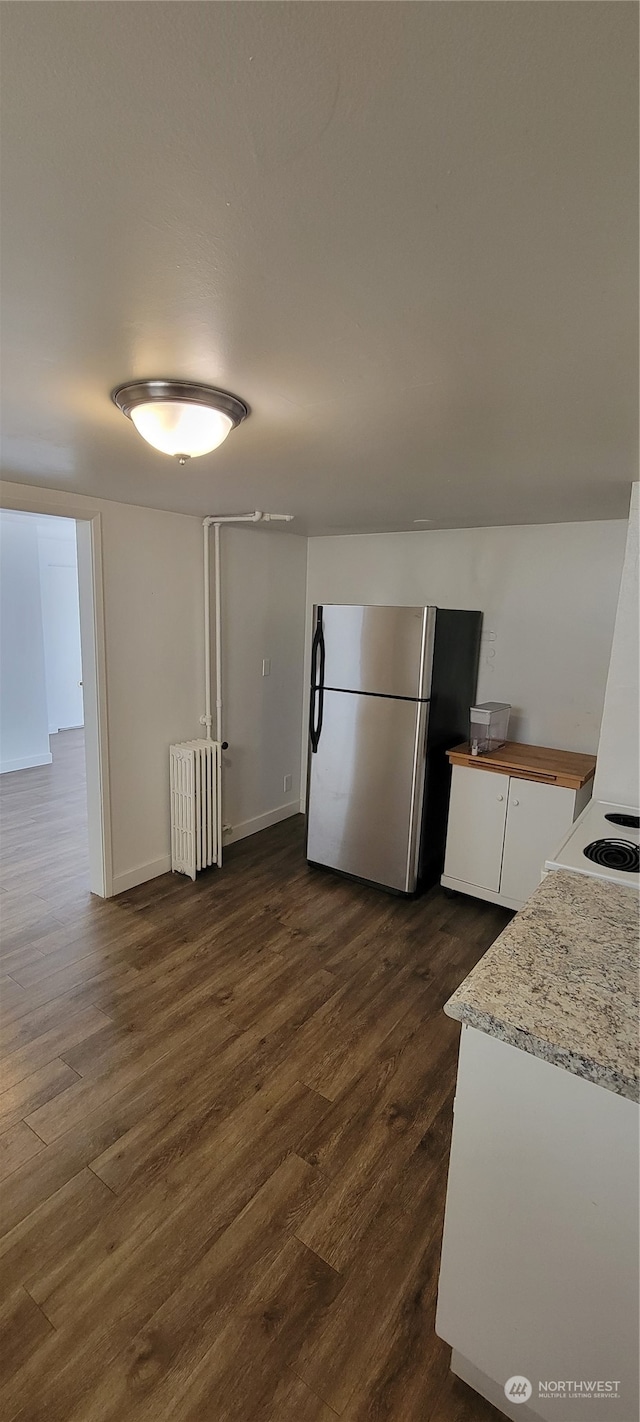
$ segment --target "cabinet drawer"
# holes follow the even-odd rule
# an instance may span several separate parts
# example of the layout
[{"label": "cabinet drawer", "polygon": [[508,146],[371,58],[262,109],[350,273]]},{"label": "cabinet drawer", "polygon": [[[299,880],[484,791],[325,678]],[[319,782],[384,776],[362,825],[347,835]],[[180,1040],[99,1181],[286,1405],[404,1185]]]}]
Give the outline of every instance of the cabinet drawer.
[{"label": "cabinet drawer", "polygon": [[445,875],[463,882],[497,892],[500,884],[509,784],[509,777],[498,773],[459,766],[453,766],[445,864]]}]

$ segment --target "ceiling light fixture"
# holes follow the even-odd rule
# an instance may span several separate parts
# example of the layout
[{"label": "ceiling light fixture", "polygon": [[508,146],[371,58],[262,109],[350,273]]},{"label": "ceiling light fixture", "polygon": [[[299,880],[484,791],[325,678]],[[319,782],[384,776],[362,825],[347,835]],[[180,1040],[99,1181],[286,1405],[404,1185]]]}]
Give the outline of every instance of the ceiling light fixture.
[{"label": "ceiling light fixture", "polygon": [[194,382],[153,379],[123,385],[114,390],[111,398],[124,415],[130,418],[143,438],[161,452],[176,457],[182,466],[191,458],[202,456],[220,446],[231,430],[248,417],[249,409],[245,402],[228,392]]}]

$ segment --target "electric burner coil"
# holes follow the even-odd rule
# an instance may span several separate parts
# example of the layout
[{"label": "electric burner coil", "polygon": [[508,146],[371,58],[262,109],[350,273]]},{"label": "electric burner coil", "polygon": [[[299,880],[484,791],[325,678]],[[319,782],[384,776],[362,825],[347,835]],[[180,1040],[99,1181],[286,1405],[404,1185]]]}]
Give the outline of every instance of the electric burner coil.
[{"label": "electric burner coil", "polygon": [[640,853],[637,845],[628,840],[612,838],[595,840],[586,846],[583,851],[585,857],[601,867],[625,872],[636,873],[640,872]]}]

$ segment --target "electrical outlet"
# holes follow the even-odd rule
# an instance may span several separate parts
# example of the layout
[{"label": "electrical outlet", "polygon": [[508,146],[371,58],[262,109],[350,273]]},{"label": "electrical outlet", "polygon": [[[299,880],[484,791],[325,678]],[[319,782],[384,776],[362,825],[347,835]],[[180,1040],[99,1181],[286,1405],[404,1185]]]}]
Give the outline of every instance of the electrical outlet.
[{"label": "electrical outlet", "polygon": [[265,677],[269,676],[271,672],[271,662],[270,658],[265,658],[262,662],[262,676]]},{"label": "electrical outlet", "polygon": [[292,775],[287,773],[284,777],[283,786],[285,793],[291,792],[292,788]]},{"label": "electrical outlet", "polygon": [[223,835],[227,835],[231,834],[233,827],[229,824],[224,824],[222,828]]}]

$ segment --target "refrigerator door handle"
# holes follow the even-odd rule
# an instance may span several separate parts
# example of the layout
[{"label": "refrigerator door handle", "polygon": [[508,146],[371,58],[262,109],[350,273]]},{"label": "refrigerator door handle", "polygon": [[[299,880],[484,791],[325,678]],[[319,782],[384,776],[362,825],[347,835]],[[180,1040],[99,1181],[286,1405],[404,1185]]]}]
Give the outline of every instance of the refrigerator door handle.
[{"label": "refrigerator door handle", "polygon": [[312,754],[317,752],[322,728],[324,701],[325,645],[322,621],[322,607],[318,606],[317,611],[316,627],[312,644],[311,667],[311,689],[310,722],[309,730]]}]

